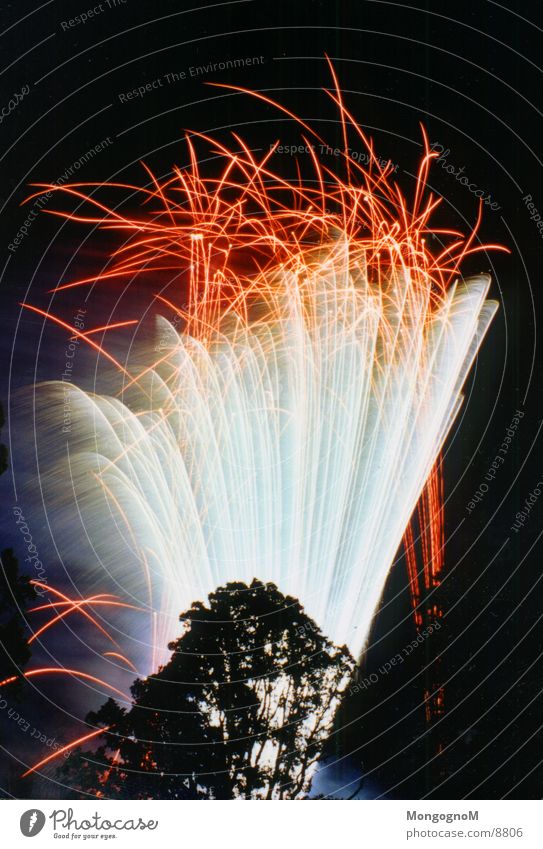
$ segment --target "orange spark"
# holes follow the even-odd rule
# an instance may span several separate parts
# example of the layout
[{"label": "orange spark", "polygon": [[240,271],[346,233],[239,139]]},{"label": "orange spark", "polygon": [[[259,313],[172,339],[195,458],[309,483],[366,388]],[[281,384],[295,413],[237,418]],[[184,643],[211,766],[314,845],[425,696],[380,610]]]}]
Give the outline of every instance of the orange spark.
[{"label": "orange spark", "polygon": [[[93,675],[77,670],[60,667],[45,667],[26,671],[20,674],[27,679],[38,675],[53,674],[63,674],[75,676],[87,680],[105,687],[123,698],[123,700],[130,702],[130,697],[112,685]],[[19,676],[15,675],[0,681],[0,688],[17,680]]]},{"label": "orange spark", "polygon": [[62,747],[46,757],[24,772],[20,778],[24,778],[58,757],[75,746],[98,736],[109,730],[110,726],[106,726],[106,727],[98,729],[88,734],[82,736]]}]

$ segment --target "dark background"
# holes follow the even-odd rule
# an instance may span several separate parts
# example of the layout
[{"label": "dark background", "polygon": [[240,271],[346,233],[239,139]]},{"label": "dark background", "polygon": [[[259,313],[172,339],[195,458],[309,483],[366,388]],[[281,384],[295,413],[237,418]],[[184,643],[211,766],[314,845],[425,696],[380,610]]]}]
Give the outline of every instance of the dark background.
[{"label": "dark background", "polygon": [[[331,143],[341,144],[337,113],[321,88],[331,86],[324,54],[332,58],[349,107],[373,138],[379,155],[399,164],[398,180],[409,195],[421,149],[421,121],[431,140],[449,151],[447,158],[500,206],[496,211],[486,207],[480,239],[509,246],[511,254],[481,254],[467,262],[465,272],[490,271],[493,295],[501,304],[466,388],[466,402],[445,450],[447,550],[439,601],[444,611],[443,630],[414,653],[411,661],[345,701],[316,790],[341,796],[415,798],[541,798],[541,558],[539,542],[543,501],[536,503],[519,533],[511,530],[517,512],[543,475],[543,458],[540,445],[542,370],[536,347],[536,317],[541,305],[542,236],[522,200],[528,193],[543,215],[541,140],[543,132],[541,47],[543,16],[535,3],[516,3],[514,9],[486,0],[450,5],[343,0],[334,2],[249,0],[196,6],[165,0],[110,4],[87,22],[65,30],[61,24],[93,7],[85,2],[1,3],[0,107],[27,84],[30,91],[0,125],[0,267],[2,294],[2,397],[5,409],[14,390],[39,378],[56,377],[64,336],[18,308],[23,299],[47,308],[53,284],[100,268],[111,238],[42,214],[14,253],[8,247],[29,212],[22,204],[31,183],[53,181],[92,147],[109,138],[112,143],[79,170],[80,180],[143,182],[142,159],[162,177],[187,160],[181,138],[188,128],[226,139],[237,130],[256,151],[275,141],[299,142],[299,130],[273,108],[245,96],[203,85],[221,81],[268,93],[316,127]],[[400,557],[390,576],[363,665],[365,676],[373,673],[415,636],[404,564]],[[49,780],[19,783],[20,762],[35,761],[40,753],[0,715],[4,793],[8,796],[63,795]],[[26,692],[21,712],[67,739],[90,705],[85,691],[71,703],[72,716],[56,705],[57,693],[45,684]],[[446,198],[437,220],[466,230],[478,214],[476,197],[438,165],[429,176],[432,189]],[[422,697],[427,664],[440,653],[439,675],[445,686],[445,714],[429,728],[425,723]],[[88,306],[92,316],[137,310],[153,296],[141,281],[115,305],[120,290],[97,293]],[[517,409],[525,413],[505,460],[487,494],[469,516],[466,507],[492,462]],[[19,458],[14,456],[14,474],[3,475],[3,546],[12,544],[23,558],[12,516]],[[263,64],[190,76],[189,67],[259,56]],[[182,70],[188,76],[123,104],[118,95]],[[82,303],[79,292],[53,304],[68,319]],[[292,159],[285,157],[281,168],[290,173]]]}]

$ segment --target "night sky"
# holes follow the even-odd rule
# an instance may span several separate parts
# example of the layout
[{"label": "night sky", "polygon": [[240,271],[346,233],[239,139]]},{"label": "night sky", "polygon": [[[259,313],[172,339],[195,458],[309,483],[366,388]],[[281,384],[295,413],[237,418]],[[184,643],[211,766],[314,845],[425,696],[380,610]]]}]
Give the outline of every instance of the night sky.
[{"label": "night sky", "polygon": [[[315,789],[322,793],[363,798],[542,798],[541,752],[541,535],[543,502],[536,499],[525,522],[515,529],[516,516],[543,477],[541,361],[536,344],[536,316],[542,307],[541,274],[543,218],[541,12],[535,4],[515,4],[515,12],[490,0],[459,1],[452,6],[358,0],[272,2],[256,0],[203,4],[187,11],[175,0],[111,0],[91,6],[77,0],[37,4],[24,1],[2,4],[0,163],[1,175],[1,398],[8,421],[1,442],[11,441],[12,469],[2,476],[2,549],[12,545],[23,567],[25,552],[13,515],[14,504],[24,513],[45,561],[49,581],[67,589],[70,579],[58,561],[37,493],[35,451],[22,437],[17,405],[21,390],[39,380],[61,379],[67,334],[18,307],[22,300],[49,309],[53,285],[101,271],[116,240],[111,236],[46,214],[29,197],[33,183],[54,182],[92,149],[100,148],[71,179],[144,183],[143,160],[162,178],[187,162],[182,137],[190,129],[228,142],[232,131],[240,133],[254,151],[266,151],[272,143],[300,144],[299,128],[269,105],[206,83],[227,83],[267,93],[316,127],[331,144],[342,145],[336,108],[321,90],[332,85],[325,55],[333,61],[348,106],[374,141],[377,155],[398,165],[397,178],[405,194],[411,193],[422,145],[421,122],[442,158],[431,170],[430,188],[445,199],[437,215],[440,225],[467,230],[477,216],[477,192],[486,200],[479,239],[508,246],[510,253],[481,253],[465,262],[464,274],[486,272],[492,275],[491,296],[501,304],[466,385],[466,400],[444,451],[447,549],[439,601],[444,612],[443,628],[398,669],[382,676],[378,668],[416,636],[401,552],[389,578],[362,667],[364,676],[377,675],[377,684],[346,697]],[[34,680],[15,709],[34,727],[63,743],[85,730],[82,717],[104,700],[103,694],[82,684]],[[55,296],[51,306],[69,322],[83,309],[89,325],[153,312],[156,287],[142,278],[128,286],[123,283]],[[1,784],[6,797],[63,797],[53,775],[20,782],[21,764],[34,762],[45,750],[9,718],[0,710]],[[92,665],[84,625],[75,633],[68,626],[36,648],[32,661]],[[421,694],[432,662],[445,688],[445,713],[428,729]],[[482,498],[473,501],[518,411],[522,414],[506,453]],[[75,364],[77,384],[92,389],[97,355],[80,350]],[[277,154],[274,166],[291,176],[295,163],[289,154]],[[128,687],[134,675],[116,670],[116,685]],[[123,347],[121,333],[111,345]]]}]

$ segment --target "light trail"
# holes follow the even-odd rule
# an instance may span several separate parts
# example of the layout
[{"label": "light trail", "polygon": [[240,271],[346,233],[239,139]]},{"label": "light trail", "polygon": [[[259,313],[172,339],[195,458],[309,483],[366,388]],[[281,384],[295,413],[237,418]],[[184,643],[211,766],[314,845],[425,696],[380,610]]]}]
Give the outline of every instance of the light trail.
[{"label": "light trail", "polygon": [[[187,268],[186,297],[159,300],[173,308],[183,330],[158,317],[157,336],[164,341],[159,358],[142,349],[133,374],[85,334],[80,337],[116,365],[120,378],[116,398],[73,391],[71,476],[86,533],[99,552],[103,567],[114,575],[120,562],[133,559],[134,590],[142,570],[157,612],[156,647],[176,635],[178,613],[227,581],[267,580],[299,599],[328,636],[357,655],[362,651],[389,571],[419,498],[425,585],[437,581],[443,560],[440,473],[432,471],[462,402],[462,387],[497,305],[487,299],[491,279],[483,273],[462,280],[459,267],[469,255],[500,246],[474,244],[482,211],[469,235],[431,226],[439,202],[425,187],[434,153],[423,130],[424,149],[411,201],[399,189],[390,163],[382,167],[369,140],[345,106],[338,88],[328,93],[340,111],[345,148],[334,170],[323,164],[312,150],[313,179],[290,180],[272,170],[273,149],[258,161],[239,137],[234,136],[237,152],[203,135],[195,135],[225,158],[224,170],[218,177],[202,176],[194,141],[187,139],[190,165],[161,183],[149,170],[151,189],[112,183],[107,189],[140,193],[146,205],[138,217],[115,211],[95,197],[100,184],[45,187],[86,203],[89,213],[54,212],[62,217],[119,231],[130,241],[113,255],[111,268],[101,276],[65,283],[58,290],[100,282]],[[368,149],[366,168],[348,156],[351,133]],[[417,606],[416,566],[409,529],[406,536],[408,572]],[[57,386],[44,386],[42,401],[50,411],[59,410]],[[48,513],[61,517],[66,500],[53,490]],[[118,514],[130,537],[111,532],[111,517]],[[52,424],[45,443],[60,465]],[[61,326],[68,326],[47,312],[32,308]]]},{"label": "light trail", "polygon": [[27,678],[31,678],[37,676],[52,674],[68,675],[78,677],[100,685],[114,692],[123,699],[124,702],[131,703],[131,698],[120,690],[112,685],[97,677],[79,670],[60,667],[43,667],[38,669],[24,671],[19,675],[10,676],[0,682],[0,688],[14,682],[22,677]]},{"label": "light trail", "polygon": [[[101,594],[79,599],[70,599],[66,595],[50,585],[34,579],[29,583],[51,593],[61,600],[48,603],[29,608],[28,613],[40,612],[47,609],[55,611],[56,615],[34,632],[28,641],[29,645],[46,631],[73,612],[80,612],[109,640],[118,646],[111,634],[87,611],[83,607],[84,605],[93,606],[109,606],[119,608],[127,608],[141,612],[143,609],[128,603],[119,601],[117,597],[111,594]],[[59,607],[67,608],[60,613],[56,612]]]},{"label": "light trail", "polygon": [[114,657],[120,660],[126,664],[131,670],[137,673],[137,669],[131,661],[124,655],[118,652],[108,651],[103,653],[105,657]]},{"label": "light trail", "polygon": [[48,763],[57,758],[77,745],[90,740],[105,733],[109,729],[109,725],[105,727],[101,727],[88,734],[82,736],[72,741],[66,745],[56,750],[51,754],[43,759],[27,770],[20,777],[24,778],[40,769]]}]

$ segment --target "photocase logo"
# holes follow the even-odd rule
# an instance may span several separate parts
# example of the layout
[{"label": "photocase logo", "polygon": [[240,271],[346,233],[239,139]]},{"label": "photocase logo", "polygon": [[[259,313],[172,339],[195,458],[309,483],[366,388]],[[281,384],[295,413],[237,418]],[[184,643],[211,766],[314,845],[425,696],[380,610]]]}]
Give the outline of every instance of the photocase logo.
[{"label": "photocase logo", "polygon": [[36,809],[30,809],[23,813],[20,819],[20,827],[22,834],[28,837],[32,837],[38,834],[44,827],[46,818],[44,813],[40,810]]}]

